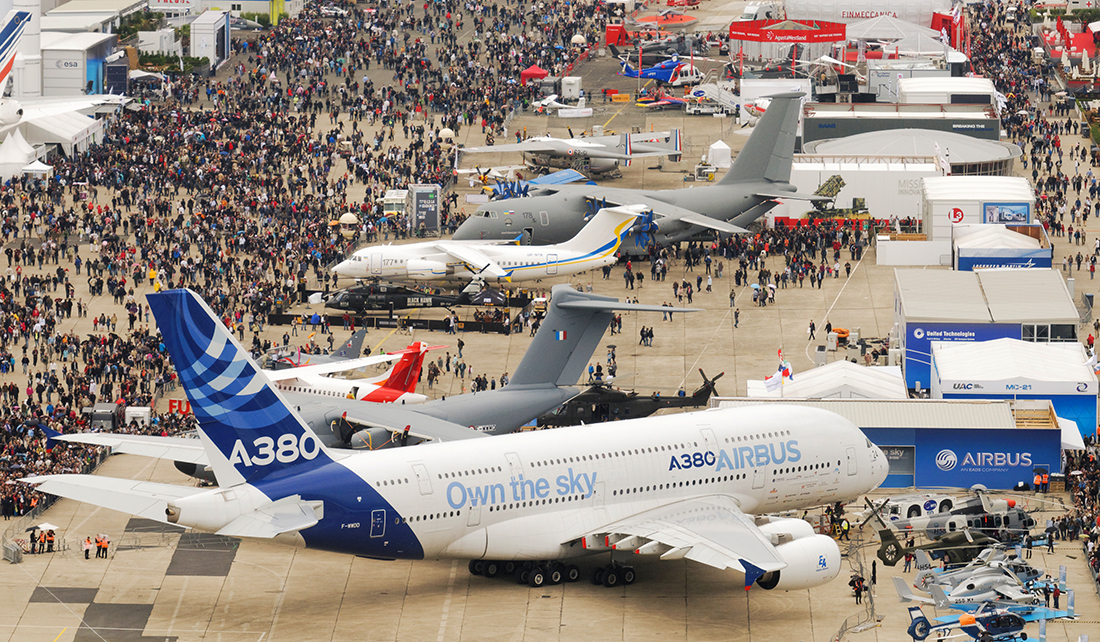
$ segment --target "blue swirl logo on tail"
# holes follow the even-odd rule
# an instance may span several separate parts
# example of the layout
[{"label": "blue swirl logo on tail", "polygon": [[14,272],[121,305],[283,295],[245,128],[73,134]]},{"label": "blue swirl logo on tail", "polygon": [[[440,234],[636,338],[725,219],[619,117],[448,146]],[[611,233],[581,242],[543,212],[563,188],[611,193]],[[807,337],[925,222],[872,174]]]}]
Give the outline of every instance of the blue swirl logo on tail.
[{"label": "blue swirl logo on tail", "polygon": [[191,290],[172,290],[148,295],[148,301],[163,336],[165,345],[188,397],[204,438],[212,444],[220,457],[210,453],[215,474],[222,486],[257,479],[293,466],[317,466],[330,461],[316,436],[291,410],[248,354],[206,304]]}]

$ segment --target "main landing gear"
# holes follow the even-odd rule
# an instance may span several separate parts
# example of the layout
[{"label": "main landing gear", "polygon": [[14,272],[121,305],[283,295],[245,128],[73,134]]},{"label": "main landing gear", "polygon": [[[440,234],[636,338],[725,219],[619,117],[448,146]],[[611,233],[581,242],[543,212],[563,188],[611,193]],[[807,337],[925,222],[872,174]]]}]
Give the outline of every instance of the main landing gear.
[{"label": "main landing gear", "polygon": [[628,566],[613,562],[613,563],[595,569],[591,578],[592,584],[597,585],[601,584],[605,587],[609,588],[620,585],[629,585],[634,583],[637,577],[635,570],[632,566]]},{"label": "main landing gear", "polygon": [[544,586],[578,581],[580,577],[580,571],[577,566],[554,561],[542,562],[521,562],[486,560],[470,560],[469,565],[469,570],[472,575],[479,575],[487,577],[510,576],[519,584],[525,584],[536,588]]}]

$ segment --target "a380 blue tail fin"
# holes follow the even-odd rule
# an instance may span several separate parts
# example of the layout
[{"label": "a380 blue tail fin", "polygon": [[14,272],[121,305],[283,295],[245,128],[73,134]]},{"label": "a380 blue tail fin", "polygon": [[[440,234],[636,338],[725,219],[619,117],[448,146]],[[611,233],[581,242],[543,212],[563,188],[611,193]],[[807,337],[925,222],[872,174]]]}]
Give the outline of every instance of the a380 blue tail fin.
[{"label": "a380 blue tail fin", "polygon": [[276,473],[303,472],[331,462],[319,439],[292,409],[246,351],[207,305],[192,290],[178,289],[148,295],[148,302],[180,380],[190,400],[215,475],[221,486],[231,486],[248,481],[255,481]]}]

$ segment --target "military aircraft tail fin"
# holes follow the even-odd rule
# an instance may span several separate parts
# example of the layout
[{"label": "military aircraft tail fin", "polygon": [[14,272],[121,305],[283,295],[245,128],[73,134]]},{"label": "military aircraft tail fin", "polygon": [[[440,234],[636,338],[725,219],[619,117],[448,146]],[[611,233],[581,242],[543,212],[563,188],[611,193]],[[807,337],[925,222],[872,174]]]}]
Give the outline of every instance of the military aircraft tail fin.
[{"label": "military aircraft tail fin", "polygon": [[752,181],[770,181],[778,183],[789,183],[802,93],[792,92],[772,96],[770,104],[731,167],[720,181],[720,186]]},{"label": "military aircraft tail fin", "polygon": [[361,355],[363,346],[367,333],[367,328],[363,327],[352,334],[348,341],[342,344],[333,354],[334,357],[340,359],[355,359]]},{"label": "military aircraft tail fin", "polygon": [[[641,311],[660,312],[669,310],[660,306],[623,303],[614,298],[578,291],[565,283],[553,287],[547,314],[526,353],[509,382],[509,386],[540,385],[571,386],[580,380],[613,318],[616,311]],[[676,312],[684,311],[677,307]]]}]

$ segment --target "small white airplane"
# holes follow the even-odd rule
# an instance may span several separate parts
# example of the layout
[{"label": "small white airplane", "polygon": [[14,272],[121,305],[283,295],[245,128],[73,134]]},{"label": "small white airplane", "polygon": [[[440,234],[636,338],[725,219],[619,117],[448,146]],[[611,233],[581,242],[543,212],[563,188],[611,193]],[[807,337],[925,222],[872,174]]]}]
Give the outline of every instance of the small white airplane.
[{"label": "small white airplane", "polygon": [[[468,282],[472,280],[515,282],[541,279],[550,276],[569,275],[615,263],[622,238],[631,232],[634,222],[648,209],[643,204],[602,209],[569,241],[555,245],[529,246],[493,242],[444,240],[398,245],[371,246],[359,250],[333,268],[333,273],[358,279],[381,278],[427,281],[447,281]],[[512,215],[517,221],[517,234],[521,234],[523,227],[534,222]]]},{"label": "small white airplane", "polygon": [[593,109],[586,106],[586,97],[581,97],[576,105],[571,105],[563,103],[557,101],[558,94],[553,94],[541,100],[531,103],[535,108],[536,113],[544,113],[551,109],[557,109],[559,117],[566,118],[588,117],[593,115]]},{"label": "small white airplane", "polygon": [[[843,565],[837,543],[803,520],[766,515],[852,499],[877,487],[887,477],[887,457],[850,422],[825,410],[796,406],[724,409],[438,443],[421,447],[350,453],[327,449],[204,302],[188,289],[148,294],[149,303],[198,422],[202,446],[221,486],[206,488],[77,474],[35,476],[19,480],[41,491],[165,523],[228,536],[246,537],[379,559],[469,559],[471,573],[492,576],[520,562],[517,577],[533,586],[579,579],[578,567],[559,562],[600,553],[690,560],[742,576],[745,588],[797,590],[821,585],[835,578]],[[595,578],[606,586],[633,583],[637,572],[620,561],[597,570]]]}]

